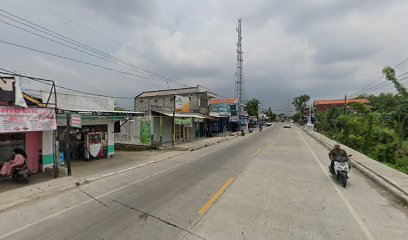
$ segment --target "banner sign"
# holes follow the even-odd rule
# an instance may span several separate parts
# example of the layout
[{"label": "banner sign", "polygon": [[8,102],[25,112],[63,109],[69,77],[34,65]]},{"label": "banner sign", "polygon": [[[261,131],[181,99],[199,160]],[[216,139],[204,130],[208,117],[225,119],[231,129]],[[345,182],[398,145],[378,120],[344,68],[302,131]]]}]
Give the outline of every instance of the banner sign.
[{"label": "banner sign", "polygon": [[178,125],[191,125],[192,123],[192,119],[191,117],[189,118],[175,118],[175,124]]},{"label": "banner sign", "polygon": [[229,119],[230,122],[239,122],[239,116],[231,116]]},{"label": "banner sign", "polygon": [[0,77],[0,101],[15,101],[15,78],[13,77]]},{"label": "banner sign", "polygon": [[146,144],[150,144],[151,142],[151,129],[150,124],[152,123],[148,120],[142,120],[141,123],[140,140],[141,143]]},{"label": "banner sign", "polygon": [[211,104],[210,107],[210,112],[218,113],[219,111],[219,105],[217,104]]},{"label": "banner sign", "polygon": [[230,105],[225,103],[220,103],[219,106],[219,112],[220,116],[229,116],[231,115],[230,110]]},{"label": "banner sign", "polygon": [[189,97],[177,96],[176,94],[175,99],[175,106],[176,112],[190,112],[190,101]]},{"label": "banner sign", "polygon": [[46,108],[20,108],[5,106],[0,106],[0,133],[11,132],[39,131],[46,131],[55,130],[57,127],[55,110]]},{"label": "banner sign", "polygon": [[74,128],[80,128],[82,127],[81,116],[80,114],[71,114],[70,117],[71,117],[70,122],[70,126]]}]

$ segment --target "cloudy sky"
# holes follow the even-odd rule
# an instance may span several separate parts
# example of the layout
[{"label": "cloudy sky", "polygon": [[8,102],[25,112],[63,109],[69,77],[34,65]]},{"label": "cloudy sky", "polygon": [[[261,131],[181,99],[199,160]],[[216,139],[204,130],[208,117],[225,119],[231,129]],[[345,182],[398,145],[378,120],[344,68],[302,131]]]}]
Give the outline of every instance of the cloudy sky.
[{"label": "cloudy sky", "polygon": [[[297,1],[251,0],[244,1],[234,0],[171,0],[72,0],[68,1],[34,0],[0,0],[0,40],[26,46],[136,75],[142,75],[134,66],[143,68],[167,78],[189,85],[202,85],[217,93],[227,96],[234,96],[234,81],[237,34],[235,30],[238,18],[242,18],[244,62],[244,73],[247,98],[260,98],[263,107],[271,106],[275,110],[290,108],[291,97],[306,93],[315,98],[342,98],[346,93],[350,95],[371,84],[377,84],[384,80],[373,82],[381,76],[381,69],[386,65],[395,66],[408,57],[408,43],[407,25],[408,0],[301,0]],[[111,96],[133,97],[143,91],[168,88],[166,81],[156,75],[154,80],[116,72],[11,46],[0,42],[0,67],[39,77],[55,79],[59,85]],[[17,16],[132,64],[132,69],[91,56],[16,28],[17,26],[61,42],[63,41],[15,21],[10,14]],[[397,68],[398,75],[408,71],[408,62]],[[133,101],[121,99],[120,105],[130,107]],[[382,90],[391,91],[391,87],[384,87],[369,93],[377,93]],[[168,87],[177,87],[170,83]]]}]

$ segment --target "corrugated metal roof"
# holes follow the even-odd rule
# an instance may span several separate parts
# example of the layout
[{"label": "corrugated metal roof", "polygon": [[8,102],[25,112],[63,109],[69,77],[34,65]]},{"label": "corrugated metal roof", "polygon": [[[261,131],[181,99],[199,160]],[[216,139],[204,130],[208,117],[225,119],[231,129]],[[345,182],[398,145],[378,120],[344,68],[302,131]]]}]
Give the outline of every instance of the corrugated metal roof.
[{"label": "corrugated metal roof", "polygon": [[[340,104],[344,104],[345,102],[344,98],[339,100],[315,100],[314,103],[316,105],[327,105]],[[366,99],[348,99],[347,98],[346,103],[358,102],[367,104],[370,102]]]},{"label": "corrugated metal roof", "polygon": [[[209,119],[215,119],[209,116],[197,113],[187,113],[177,112],[176,114],[175,112],[175,117],[183,118],[194,117],[192,118]],[[155,112],[163,115],[172,117],[173,116],[173,112],[159,111],[152,111],[153,114]]]},{"label": "corrugated metal roof", "polygon": [[184,94],[197,93],[208,92],[213,95],[216,96],[216,94],[211,92],[206,88],[198,85],[197,87],[184,88],[172,89],[161,90],[153,91],[147,91],[142,93],[135,97],[149,97],[156,96],[171,95]]}]

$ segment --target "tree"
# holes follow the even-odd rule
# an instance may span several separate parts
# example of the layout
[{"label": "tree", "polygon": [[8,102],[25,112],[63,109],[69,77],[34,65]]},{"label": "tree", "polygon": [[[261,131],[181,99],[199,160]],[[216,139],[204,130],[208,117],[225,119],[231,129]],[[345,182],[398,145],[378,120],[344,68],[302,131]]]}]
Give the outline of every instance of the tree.
[{"label": "tree", "polygon": [[254,116],[258,117],[260,101],[258,99],[254,98],[251,100],[247,101],[245,108],[245,112],[246,110],[250,116]]},{"label": "tree", "polygon": [[117,111],[128,111],[128,110],[122,107],[121,107],[116,103],[114,103],[114,110]]},{"label": "tree", "polygon": [[306,94],[304,94],[297,97],[293,98],[292,104],[294,105],[296,110],[299,115],[299,121],[301,121],[304,115],[305,109],[307,103],[310,99],[310,96]]},{"label": "tree", "polygon": [[270,118],[270,121],[275,121],[276,119],[276,114],[273,113],[271,108],[270,106],[266,112],[265,110],[265,115]]}]

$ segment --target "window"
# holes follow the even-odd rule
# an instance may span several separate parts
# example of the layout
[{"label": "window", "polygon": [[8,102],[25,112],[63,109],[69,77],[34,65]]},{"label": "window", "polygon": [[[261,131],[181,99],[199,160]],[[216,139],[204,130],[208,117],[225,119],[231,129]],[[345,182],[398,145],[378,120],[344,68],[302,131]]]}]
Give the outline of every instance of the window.
[{"label": "window", "polygon": [[199,101],[200,108],[201,107],[207,107],[208,105],[208,99],[205,97],[201,97]]}]

